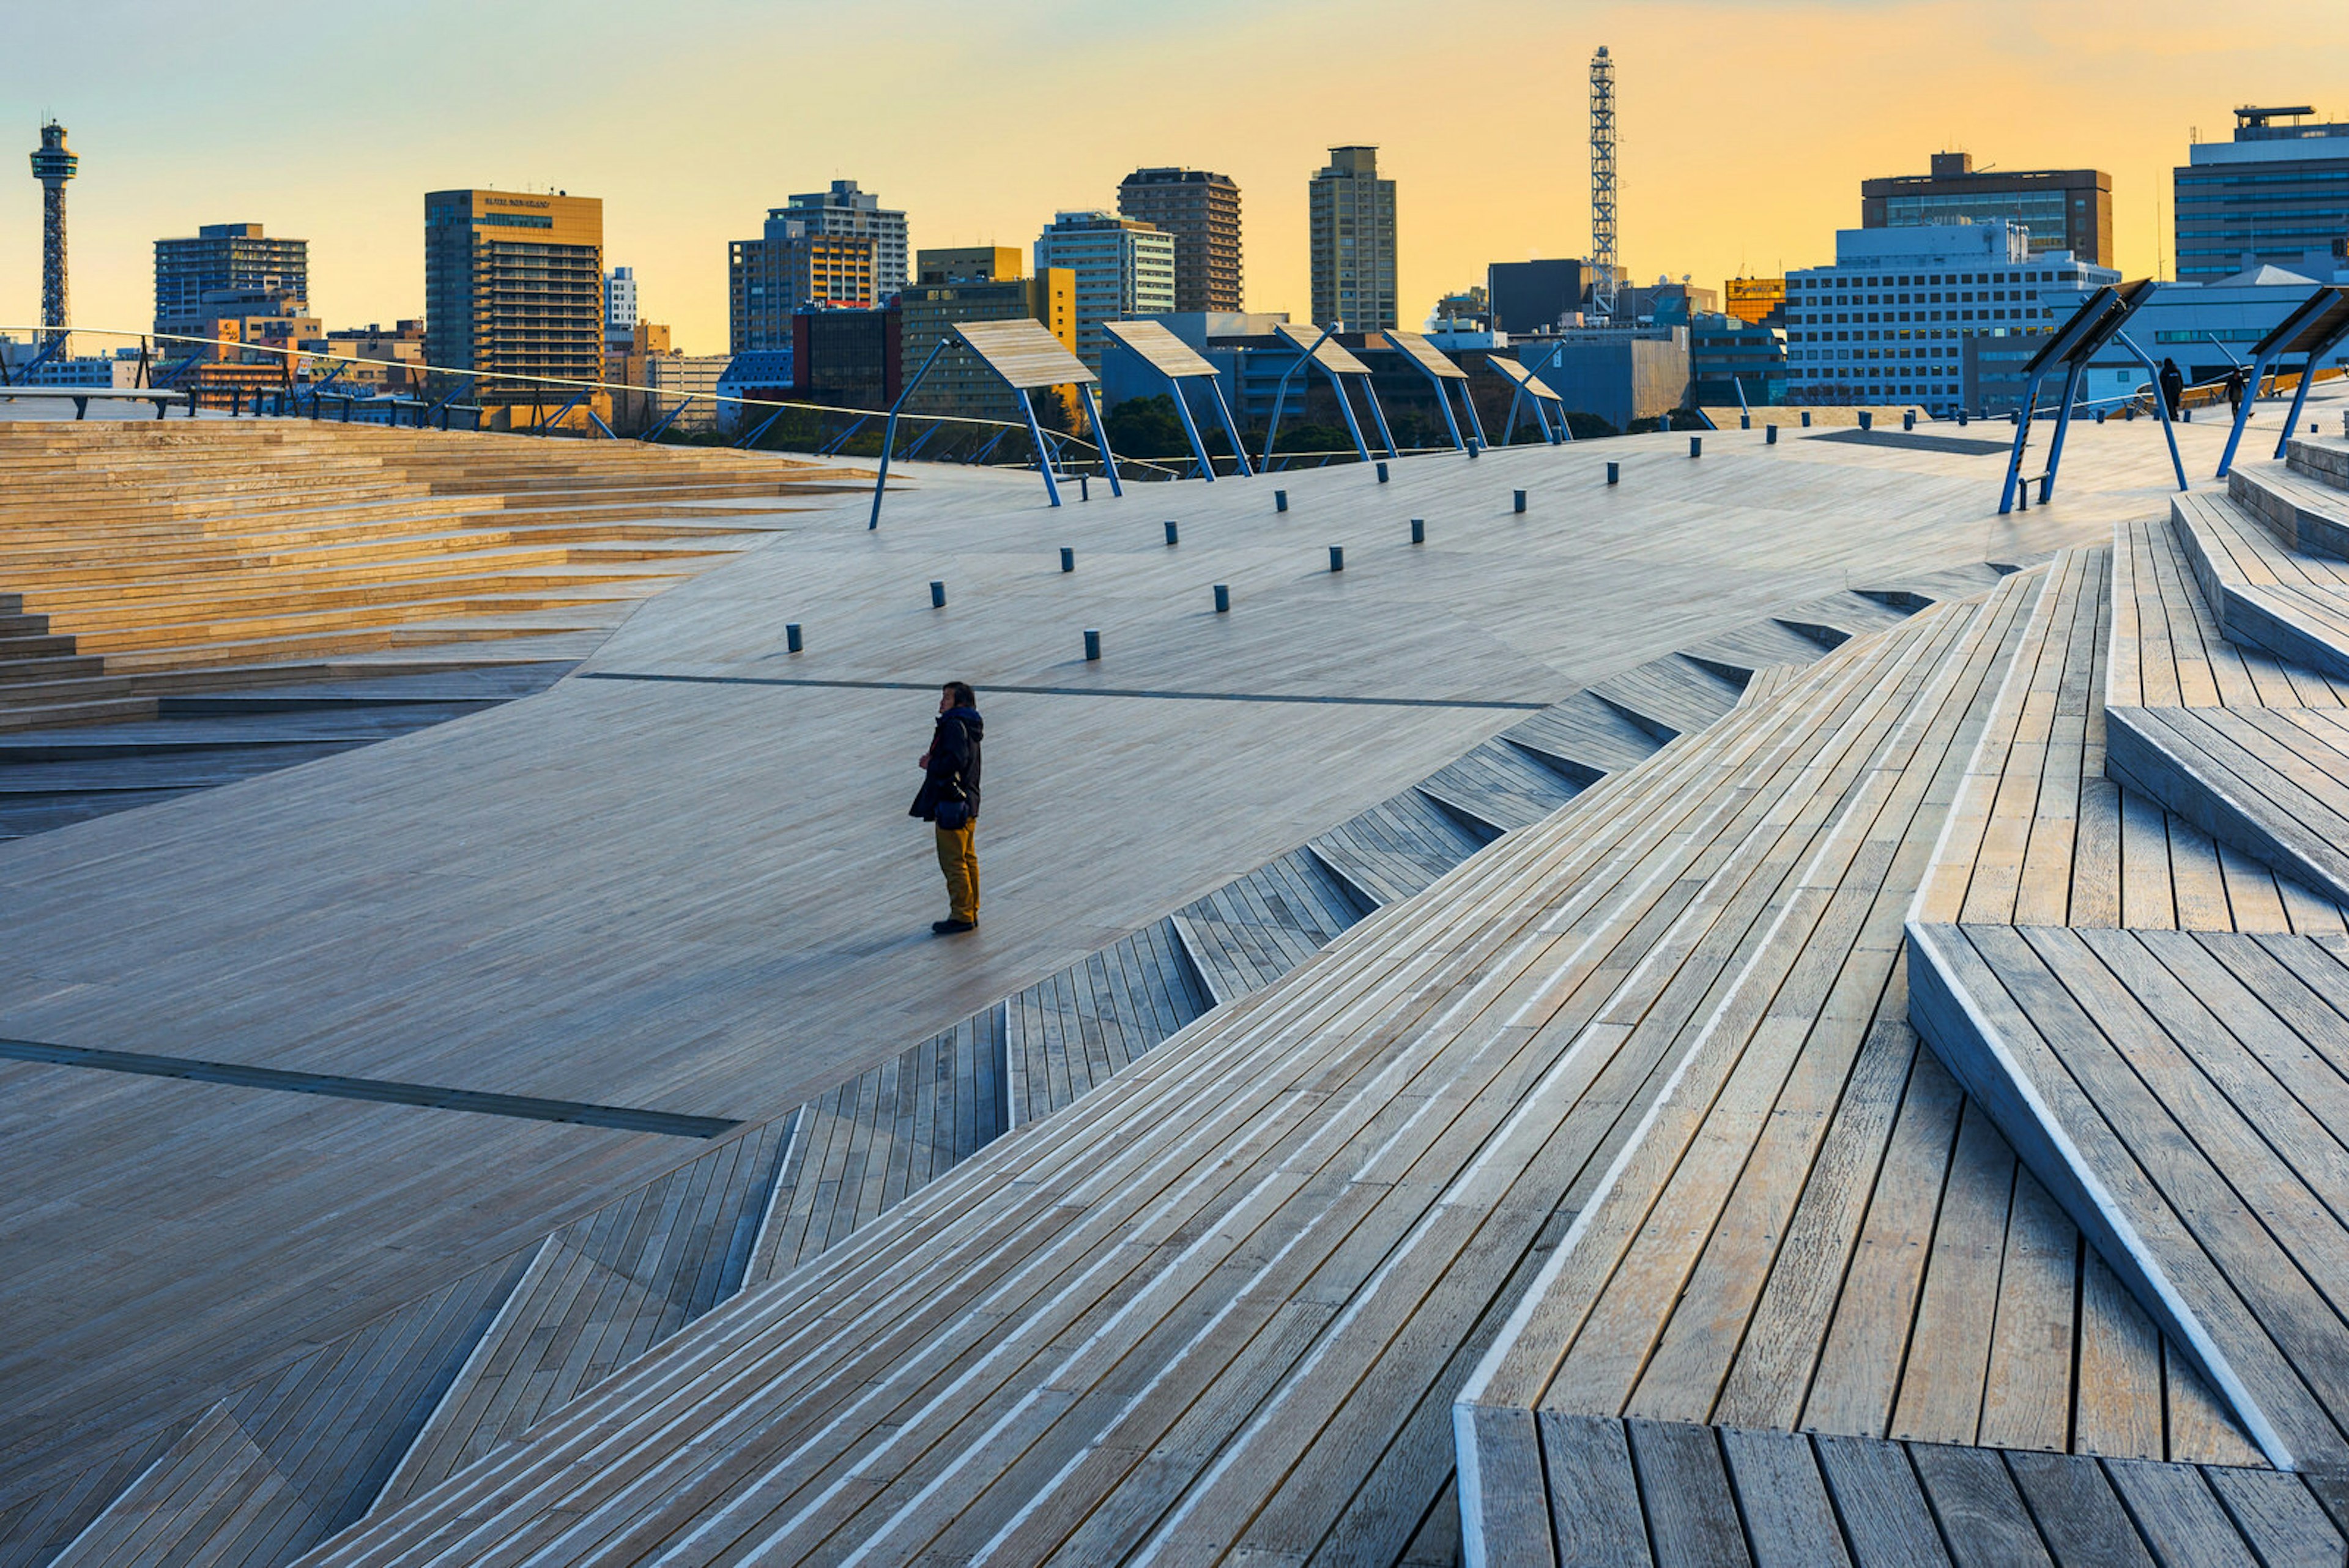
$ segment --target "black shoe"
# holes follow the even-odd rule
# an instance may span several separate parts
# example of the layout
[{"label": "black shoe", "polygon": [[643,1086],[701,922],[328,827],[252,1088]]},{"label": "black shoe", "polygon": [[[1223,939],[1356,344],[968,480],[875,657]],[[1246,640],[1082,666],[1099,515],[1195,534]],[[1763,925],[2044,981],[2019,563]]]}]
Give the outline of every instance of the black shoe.
[{"label": "black shoe", "polygon": [[936,935],[958,934],[976,929],[976,922],[949,919],[933,922],[931,929]]}]

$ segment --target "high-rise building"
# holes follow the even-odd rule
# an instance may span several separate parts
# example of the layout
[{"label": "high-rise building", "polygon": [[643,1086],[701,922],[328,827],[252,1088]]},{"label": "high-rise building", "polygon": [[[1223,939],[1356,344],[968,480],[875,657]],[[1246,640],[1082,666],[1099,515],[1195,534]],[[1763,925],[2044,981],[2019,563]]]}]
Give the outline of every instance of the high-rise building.
[{"label": "high-rise building", "polygon": [[902,374],[910,380],[941,342],[948,342],[907,404],[909,411],[1009,421],[1020,419],[1016,399],[1003,382],[959,342],[950,341],[950,327],[957,322],[1033,318],[1074,351],[1077,340],[1075,279],[1065,267],[1042,268],[1035,278],[1023,278],[1020,252],[1011,247],[973,247],[917,252],[917,281],[900,294]]},{"label": "high-rise building", "polygon": [[1075,292],[1076,354],[1098,376],[1105,346],[1101,322],[1170,311],[1174,307],[1174,237],[1147,223],[1100,211],[1059,213],[1035,243],[1034,262],[1040,275],[1051,268],[1065,268],[1072,275]]},{"label": "high-rise building", "polygon": [[2119,280],[2117,272],[2062,252],[2034,253],[2023,228],[2002,219],[1979,223],[1838,231],[1836,265],[1789,273],[1785,305],[1788,402],[1824,404],[1916,402],[1939,414],[1962,407],[1965,343],[1979,337],[2040,339],[2070,313],[2080,289]]},{"label": "high-rise building", "polygon": [[66,129],[53,119],[41,126],[41,146],[31,154],[31,172],[44,187],[42,327],[52,329],[41,335],[44,348],[68,324],[68,303],[65,183],[78,175],[78,158],[66,145]]},{"label": "high-rise building", "polygon": [[827,232],[785,208],[770,209],[762,238],[733,242],[730,246],[730,352],[785,351],[792,342],[792,314],[812,305],[864,309],[875,302],[875,241],[873,235]]},{"label": "high-rise building", "polygon": [[1237,312],[1243,307],[1240,190],[1227,175],[1199,170],[1170,167],[1139,169],[1121,182],[1118,210],[1123,217],[1146,223],[1173,235],[1174,243],[1174,309],[1185,312]]},{"label": "high-rise building", "polygon": [[1980,223],[2002,219],[2028,228],[2033,254],[2064,252],[2103,267],[2113,265],[2111,175],[2094,169],[2028,171],[1975,171],[1969,152],[1943,152],[1931,155],[1929,175],[1869,179],[1862,182],[1862,228],[1894,228],[1962,222]]},{"label": "high-rise building", "polygon": [[2215,281],[2264,263],[2299,271],[2310,253],[2326,253],[2349,232],[2349,122],[2307,123],[2311,106],[2238,109],[2232,141],[2191,145],[2189,165],[2174,169],[2176,276],[2182,281]]},{"label": "high-rise building", "polygon": [[1318,326],[1341,321],[1348,330],[1369,331],[1397,327],[1395,182],[1377,176],[1375,146],[1331,147],[1330,162],[1313,176],[1309,189],[1309,212],[1312,318]]},{"label": "high-rise building", "polygon": [[637,284],[632,266],[616,266],[605,276],[605,318],[607,347],[630,340],[639,317]]},{"label": "high-rise building", "polygon": [[[450,190],[426,194],[426,359],[432,368],[510,375],[589,380],[598,378],[604,347],[603,222],[601,199],[485,190]],[[547,389],[476,380],[471,394],[488,403],[531,404],[548,400]]]},{"label": "high-rise building", "polygon": [[156,240],[154,330],[160,334],[200,335],[204,321],[222,317],[260,315],[305,316],[308,303],[306,240],[267,237],[260,223],[202,224],[196,237]]},{"label": "high-rise building", "polygon": [[881,208],[878,195],[862,192],[854,180],[834,180],[828,191],[791,195],[785,207],[770,213],[770,227],[777,213],[802,224],[806,234],[864,237],[873,241],[872,296],[876,303],[903,289],[908,279],[908,224],[904,212]]}]

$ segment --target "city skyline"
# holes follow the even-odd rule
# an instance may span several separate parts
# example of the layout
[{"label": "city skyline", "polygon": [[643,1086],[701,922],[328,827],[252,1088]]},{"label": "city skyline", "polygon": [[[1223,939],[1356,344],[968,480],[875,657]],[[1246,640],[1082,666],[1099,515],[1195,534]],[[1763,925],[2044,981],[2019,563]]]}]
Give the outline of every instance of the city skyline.
[{"label": "city skyline", "polygon": [[[1624,263],[1635,280],[1690,273],[1702,285],[1830,262],[1836,228],[1857,226],[1861,179],[1922,171],[1932,151],[1964,150],[2000,168],[2098,167],[2113,173],[2116,260],[2127,275],[2173,272],[2169,179],[2193,131],[2223,140],[2238,103],[2309,102],[2337,118],[2349,45],[2296,36],[2305,13],[2256,0],[2218,22],[2185,4],[2132,8],[2127,28],[2109,26],[2115,8],[1911,4],[1858,9],[1839,0],[1693,0],[1543,6],[1485,0],[1446,13],[1460,47],[1367,51],[1319,76],[1294,69],[1323,40],[1326,5],[1204,0],[1141,16],[1042,3],[986,12],[947,5],[918,30],[870,38],[894,63],[887,76],[810,69],[808,7],[698,0],[656,33],[548,5],[519,5],[485,17],[450,4],[313,21],[321,69],[363,65],[381,94],[293,91],[282,112],[225,114],[219,88],[284,47],[266,7],[232,3],[198,14],[123,0],[57,15],[12,10],[0,30],[21,57],[74,54],[94,31],[118,40],[119,68],[65,75],[18,104],[19,142],[30,148],[45,113],[67,124],[83,166],[71,195],[75,325],[139,330],[151,316],[153,241],[214,223],[248,222],[311,238],[314,307],[331,326],[415,317],[423,309],[423,258],[412,215],[428,189],[555,187],[605,201],[607,254],[636,267],[646,318],[672,325],[681,348],[714,353],[726,342],[726,245],[749,214],[844,177],[907,212],[913,245],[1026,244],[1056,211],[1115,207],[1117,182],[1134,167],[1179,164],[1226,171],[1246,193],[1247,307],[1308,315],[1306,183],[1334,144],[1372,142],[1408,213],[1399,263],[1399,315],[1414,326],[1440,294],[1481,279],[1486,262],[1585,254],[1589,228],[1582,62],[1604,42],[1619,62]],[[0,212],[0,323],[29,325],[39,306],[39,186],[20,173]],[[754,117],[768,134],[745,137],[740,119],[664,117],[657,138],[621,109],[631,92],[696,81],[689,102],[747,105],[772,94],[771,66],[797,57],[790,95]],[[1411,8],[1380,2],[1350,9],[1350,36],[1414,36]],[[1048,102],[1082,110],[1082,129],[1019,107]],[[1197,114],[1194,79],[1217,83],[1218,113]],[[1787,124],[1792,107],[1832,102],[1841,113]],[[1499,59],[1506,94],[1475,83]]]}]

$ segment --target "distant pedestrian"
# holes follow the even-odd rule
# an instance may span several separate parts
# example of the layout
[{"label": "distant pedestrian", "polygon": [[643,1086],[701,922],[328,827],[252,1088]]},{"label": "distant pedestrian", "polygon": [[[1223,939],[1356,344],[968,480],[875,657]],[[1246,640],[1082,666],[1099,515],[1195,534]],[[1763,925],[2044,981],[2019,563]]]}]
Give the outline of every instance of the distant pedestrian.
[{"label": "distant pedestrian", "polygon": [[2225,382],[2225,390],[2231,412],[2239,412],[2245,394],[2247,383],[2242,369],[2239,366],[2230,369]]},{"label": "distant pedestrian", "polygon": [[2169,418],[2174,421],[2180,417],[2184,378],[2172,358],[2164,358],[2158,375],[2159,389]]},{"label": "distant pedestrian", "polygon": [[950,908],[947,919],[933,922],[933,932],[944,935],[973,930],[979,914],[979,869],[973,838],[980,801],[982,722],[972,686],[957,680],[944,684],[931,744],[919,760],[926,777],[908,814],[934,823],[937,857],[946,881]]}]

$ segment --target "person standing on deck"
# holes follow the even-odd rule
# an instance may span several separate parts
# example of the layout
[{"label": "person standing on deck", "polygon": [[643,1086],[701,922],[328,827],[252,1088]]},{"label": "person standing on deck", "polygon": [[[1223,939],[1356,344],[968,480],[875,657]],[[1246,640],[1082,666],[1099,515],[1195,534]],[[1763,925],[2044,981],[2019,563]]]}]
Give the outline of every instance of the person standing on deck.
[{"label": "person standing on deck", "polygon": [[2158,378],[2159,391],[2169,417],[2173,421],[2180,417],[2184,378],[2173,358],[2164,358]]},{"label": "person standing on deck", "polygon": [[2239,411],[2245,394],[2247,381],[2241,367],[2239,365],[2230,369],[2225,383],[2225,389],[2231,414]]},{"label": "person standing on deck", "polygon": [[979,870],[973,840],[980,800],[982,722],[972,686],[958,680],[944,683],[931,745],[919,760],[926,777],[908,814],[934,824],[937,855],[951,905],[947,919],[933,922],[934,934],[956,934],[974,929],[979,913]]}]

